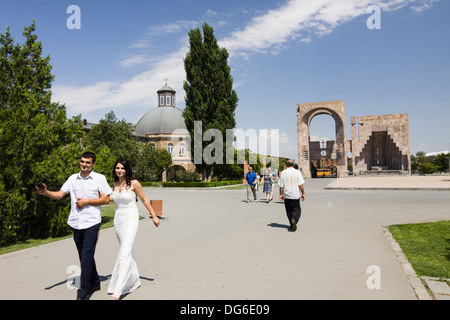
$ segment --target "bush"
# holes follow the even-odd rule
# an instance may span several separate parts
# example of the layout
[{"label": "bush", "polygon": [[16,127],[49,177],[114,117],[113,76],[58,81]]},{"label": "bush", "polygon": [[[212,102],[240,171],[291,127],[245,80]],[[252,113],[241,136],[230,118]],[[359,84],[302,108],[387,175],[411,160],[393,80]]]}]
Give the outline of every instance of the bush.
[{"label": "bush", "polygon": [[187,171],[177,171],[175,174],[175,178],[173,179],[177,182],[199,182],[201,181],[201,177],[199,173],[195,172]]},{"label": "bush", "polygon": [[439,171],[439,167],[437,165],[430,163],[425,162],[427,163],[422,163],[418,165],[418,169],[421,173],[426,174],[430,174],[435,173]]},{"label": "bush", "polygon": [[186,188],[193,187],[200,188],[211,187],[226,186],[231,185],[242,184],[242,180],[233,180],[231,181],[224,181],[204,182],[163,182],[162,185],[164,187],[188,187]]}]

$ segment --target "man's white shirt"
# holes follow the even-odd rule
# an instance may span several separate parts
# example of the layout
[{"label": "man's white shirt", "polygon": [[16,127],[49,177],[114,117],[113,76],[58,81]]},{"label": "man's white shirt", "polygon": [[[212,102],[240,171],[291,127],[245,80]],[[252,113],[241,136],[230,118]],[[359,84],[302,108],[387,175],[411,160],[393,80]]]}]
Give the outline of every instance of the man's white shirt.
[{"label": "man's white shirt", "polygon": [[100,194],[107,195],[111,194],[112,190],[108,184],[104,175],[91,171],[89,175],[85,178],[81,177],[81,173],[71,175],[61,188],[66,194],[70,194],[71,207],[71,211],[67,222],[69,226],[75,229],[80,230],[89,228],[97,224],[101,223],[101,206],[85,206],[80,209],[75,205],[79,198],[88,199],[99,199]]},{"label": "man's white shirt", "polygon": [[281,172],[280,178],[278,183],[279,187],[283,188],[283,197],[286,199],[299,199],[301,195],[299,188],[300,185],[304,184],[304,180],[302,175],[300,171],[292,167],[289,167]]}]

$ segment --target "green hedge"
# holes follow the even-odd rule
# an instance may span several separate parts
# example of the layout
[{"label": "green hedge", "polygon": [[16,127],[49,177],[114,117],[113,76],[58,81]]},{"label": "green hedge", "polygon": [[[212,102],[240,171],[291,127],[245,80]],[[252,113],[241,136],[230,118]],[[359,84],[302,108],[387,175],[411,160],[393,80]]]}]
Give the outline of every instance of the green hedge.
[{"label": "green hedge", "polygon": [[203,182],[162,182],[162,186],[165,187],[196,187],[198,188],[211,187],[226,186],[231,185],[242,184],[242,180],[233,180],[231,181],[223,181]]}]

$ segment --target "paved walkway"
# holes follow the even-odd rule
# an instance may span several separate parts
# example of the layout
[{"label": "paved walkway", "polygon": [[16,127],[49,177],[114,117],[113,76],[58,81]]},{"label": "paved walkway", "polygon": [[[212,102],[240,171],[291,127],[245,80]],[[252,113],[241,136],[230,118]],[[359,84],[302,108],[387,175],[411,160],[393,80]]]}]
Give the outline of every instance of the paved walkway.
[{"label": "paved walkway", "polygon": [[[187,300],[300,299],[399,299],[414,300],[430,297],[417,291],[391,243],[384,227],[393,224],[413,223],[449,219],[450,198],[448,192],[437,191],[421,192],[415,191],[323,190],[329,183],[336,184],[338,180],[308,179],[305,184],[307,199],[302,205],[302,215],[297,232],[290,232],[282,203],[275,200],[267,204],[263,202],[246,203],[246,190],[208,190],[144,189],[150,199],[164,200],[163,217],[160,227],[156,229],[149,218],[140,221],[134,251],[142,281],[141,288],[123,298],[127,300],[150,299]],[[76,249],[71,238],[46,245],[0,256],[0,299],[75,299],[76,293],[67,280],[75,275],[79,264]],[[91,300],[108,300],[106,291],[118,251],[118,243],[113,229],[101,230],[96,253],[97,266],[102,282],[102,289],[92,295]],[[260,190],[257,196],[264,197]]]},{"label": "paved walkway", "polygon": [[450,175],[410,176],[404,175],[406,176],[360,176],[337,179],[326,187],[327,190],[335,189],[336,190],[373,190],[377,189],[392,190],[416,190],[439,191],[450,191]]}]

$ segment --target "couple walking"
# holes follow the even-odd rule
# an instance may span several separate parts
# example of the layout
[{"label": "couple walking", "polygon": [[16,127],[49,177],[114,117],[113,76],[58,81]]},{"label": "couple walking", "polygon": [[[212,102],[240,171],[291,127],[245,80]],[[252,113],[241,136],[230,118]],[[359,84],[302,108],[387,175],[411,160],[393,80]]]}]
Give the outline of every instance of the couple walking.
[{"label": "couple walking", "polygon": [[125,159],[116,160],[113,170],[114,180],[112,190],[104,176],[93,171],[96,160],[95,154],[86,151],[81,157],[80,164],[80,172],[69,177],[59,191],[49,191],[44,184],[36,188],[36,192],[51,199],[58,200],[70,193],[71,211],[67,222],[74,232],[74,240],[77,248],[81,266],[81,287],[77,292],[77,299],[87,299],[90,294],[100,289],[100,282],[96,267],[94,256],[101,220],[101,206],[113,201],[117,204],[114,220],[114,225],[120,248],[108,288],[108,294],[112,294],[111,299],[116,301],[122,295],[131,292],[140,286],[140,279],[136,263],[133,255],[132,248],[138,227],[139,215],[136,203],[138,197],[149,212],[156,227],[159,227],[159,220],[145,195],[141,184],[132,177],[132,169],[130,163]]},{"label": "couple walking", "polygon": [[[254,172],[252,167],[249,167],[247,172],[245,176],[245,179],[247,183],[247,203],[251,202],[250,201],[250,193],[252,193],[254,198],[255,203],[257,200],[256,193],[257,187],[259,183],[259,176]],[[268,169],[264,169],[263,182],[264,180],[263,191],[266,195],[266,203],[268,203],[273,199],[272,192],[272,185],[275,179],[275,175],[269,167]]]}]

